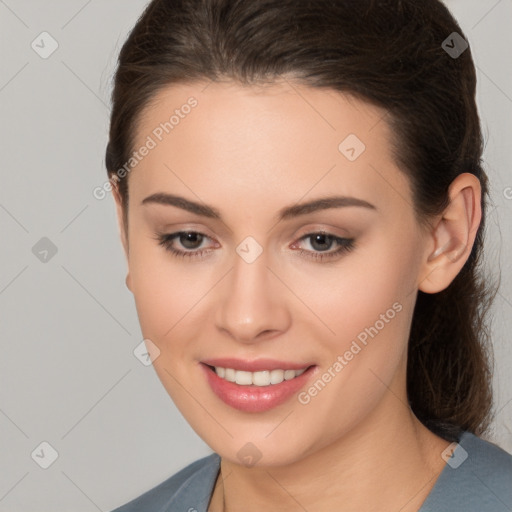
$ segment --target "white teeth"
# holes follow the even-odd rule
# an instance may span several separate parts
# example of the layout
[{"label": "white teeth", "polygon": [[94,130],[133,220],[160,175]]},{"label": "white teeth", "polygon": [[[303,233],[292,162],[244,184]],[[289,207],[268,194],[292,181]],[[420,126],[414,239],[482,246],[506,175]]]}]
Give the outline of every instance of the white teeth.
[{"label": "white teeth", "polygon": [[240,385],[251,385],[252,383],[252,373],[247,371],[236,371],[235,374],[235,382]]},{"label": "white teeth", "polygon": [[281,383],[284,379],[284,370],[276,369],[278,370],[272,370],[270,373],[270,383],[272,384],[276,384]]},{"label": "white teeth", "polygon": [[230,382],[235,382],[236,378],[236,373],[234,369],[221,369],[225,371],[225,377],[224,375],[225,380],[229,381]]},{"label": "white teeth", "polygon": [[215,367],[215,371],[218,376],[230,382],[235,382],[240,385],[246,385],[267,386],[280,383],[286,380],[290,380],[301,375],[305,372],[306,368],[298,370],[285,370],[279,369],[268,371],[268,370],[253,372],[230,369],[232,368]]},{"label": "white teeth", "polygon": [[287,370],[285,371],[284,372],[284,379],[286,380],[290,380],[294,378],[295,376],[295,371],[293,370]]},{"label": "white teeth", "polygon": [[268,371],[257,371],[259,372],[254,372],[252,375],[252,383],[255,385],[260,386],[264,386],[269,385],[270,381],[270,372]]}]

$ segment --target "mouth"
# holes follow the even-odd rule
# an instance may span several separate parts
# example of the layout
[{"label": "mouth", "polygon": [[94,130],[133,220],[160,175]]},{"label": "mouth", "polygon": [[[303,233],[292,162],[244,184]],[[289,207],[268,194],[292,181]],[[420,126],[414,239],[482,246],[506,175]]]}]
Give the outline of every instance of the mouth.
[{"label": "mouth", "polygon": [[245,362],[240,360],[225,359],[200,362],[200,366],[213,393],[225,403],[235,409],[246,412],[265,412],[289,401],[307,382],[316,372],[317,366],[313,364],[296,364],[267,360],[261,360],[254,362]]}]

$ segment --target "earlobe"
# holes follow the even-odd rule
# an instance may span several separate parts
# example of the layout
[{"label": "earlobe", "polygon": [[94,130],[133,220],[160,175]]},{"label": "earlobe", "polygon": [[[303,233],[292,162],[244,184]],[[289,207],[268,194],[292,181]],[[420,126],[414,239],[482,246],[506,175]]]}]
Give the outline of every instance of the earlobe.
[{"label": "earlobe", "polygon": [[477,177],[469,173],[462,173],[452,183],[449,190],[450,203],[432,228],[430,235],[433,244],[429,244],[429,251],[426,255],[422,271],[419,277],[418,289],[426,293],[437,293],[447,288],[460,271],[466,262],[471,252],[481,219],[481,186]]}]

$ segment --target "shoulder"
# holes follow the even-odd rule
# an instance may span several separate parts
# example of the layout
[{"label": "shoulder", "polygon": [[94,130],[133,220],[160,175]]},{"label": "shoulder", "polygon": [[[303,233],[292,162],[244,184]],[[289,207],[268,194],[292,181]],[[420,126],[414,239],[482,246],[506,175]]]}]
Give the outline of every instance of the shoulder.
[{"label": "shoulder", "polygon": [[434,512],[461,510],[468,512],[476,511],[481,512],[500,512],[510,511],[512,507],[512,455],[493,443],[480,438],[469,432],[464,432],[461,436],[458,443],[453,444],[453,453],[445,459],[447,463],[430,494],[419,512]]},{"label": "shoulder", "polygon": [[220,467],[220,457],[215,453],[190,464],[160,484],[135,499],[111,512],[164,512],[172,509],[177,510],[206,510]]}]

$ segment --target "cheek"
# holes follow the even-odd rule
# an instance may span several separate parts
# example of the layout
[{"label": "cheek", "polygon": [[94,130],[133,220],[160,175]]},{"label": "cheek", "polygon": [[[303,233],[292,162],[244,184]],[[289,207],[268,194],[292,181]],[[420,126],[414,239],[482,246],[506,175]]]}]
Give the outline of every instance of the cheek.
[{"label": "cheek", "polygon": [[[312,266],[310,271],[304,271],[296,274],[295,285],[304,301],[326,328],[324,339],[329,339],[329,330],[332,335],[333,345],[337,350],[345,349],[345,345],[359,336],[362,340],[369,336],[367,330],[375,326],[379,332],[402,331],[408,327],[408,322],[394,321],[400,317],[406,316],[403,312],[408,304],[413,303],[415,296],[415,285],[418,269],[418,260],[414,243],[406,247],[385,241],[394,237],[381,236],[373,239],[371,243],[366,244],[345,256],[338,265],[316,269]],[[397,315],[397,309],[403,310]]]},{"label": "cheek", "polygon": [[[415,299],[414,287],[419,262],[414,243],[405,247],[385,241],[394,238],[385,236],[375,240],[357,253],[350,254],[340,265],[322,273],[311,274],[301,273],[299,287],[309,290],[306,302],[312,305],[315,314],[329,330],[325,329],[317,320],[313,323],[304,320],[303,330],[313,329],[311,338],[318,341],[318,349],[322,355],[322,373],[317,387],[321,392],[314,389],[303,396],[305,402],[311,399],[310,407],[316,411],[313,417],[333,416],[333,425],[345,425],[347,421],[357,421],[371,410],[382,397],[397,374],[406,370],[401,365],[406,354],[408,337]],[[402,391],[397,389],[394,394],[401,395]],[[349,418],[346,411],[352,411]]]},{"label": "cheek", "polygon": [[[398,384],[405,374],[404,359],[407,349],[408,334],[414,306],[415,293],[410,293],[414,278],[414,254],[391,248],[381,251],[382,259],[362,257],[349,262],[321,278],[317,275],[316,285],[309,294],[309,300],[317,306],[315,312],[335,334],[331,333],[317,322],[312,333],[318,344],[317,348],[323,356],[321,362],[322,370],[317,379],[301,396],[303,429],[314,429],[318,421],[325,421],[324,430],[325,439],[335,439],[342,431],[349,430],[374,410],[387,394],[406,403],[402,388]],[[303,329],[311,329],[312,324],[305,321]],[[301,277],[302,283],[306,285],[306,277]]]},{"label": "cheek", "polygon": [[188,322],[194,314],[194,307],[211,286],[207,278],[201,277],[204,272],[184,271],[186,264],[174,258],[162,248],[152,246],[157,242],[135,241],[131,249],[129,266],[133,293],[141,327],[144,336],[161,343],[164,339],[172,337],[175,331]]}]

